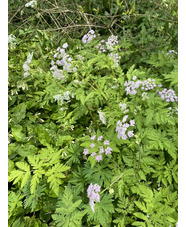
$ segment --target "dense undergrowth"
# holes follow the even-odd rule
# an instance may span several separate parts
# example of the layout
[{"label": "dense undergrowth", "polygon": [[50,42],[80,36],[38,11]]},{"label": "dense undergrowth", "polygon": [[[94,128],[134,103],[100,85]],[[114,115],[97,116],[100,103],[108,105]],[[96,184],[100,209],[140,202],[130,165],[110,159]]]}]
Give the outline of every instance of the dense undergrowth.
[{"label": "dense undergrowth", "polygon": [[[116,226],[120,227],[129,226],[165,227],[176,226],[178,219],[178,137],[178,111],[177,46],[175,24],[170,22],[170,30],[168,36],[163,26],[155,36],[146,27],[150,19],[144,16],[144,20],[135,21],[135,29],[126,27],[126,33],[121,29],[111,35],[109,29],[101,34],[101,29],[90,29],[76,37],[65,37],[55,40],[58,34],[31,24],[29,28],[18,28],[13,32],[13,26],[20,26],[21,21],[12,21],[10,28],[12,34],[9,38],[9,152],[8,166],[9,180],[9,226],[15,227],[24,226],[60,226],[64,227],[97,226],[103,227]],[[122,10],[127,13],[126,7],[133,6],[131,14],[135,14],[134,1],[118,2],[114,4],[122,6],[117,11]],[[111,16],[111,8],[104,3],[101,13],[97,12],[97,16],[101,16],[107,10]],[[92,8],[88,5],[82,3],[81,7],[89,13]],[[157,14],[166,6],[166,1],[160,1],[163,8],[157,8]],[[176,15],[176,10],[167,6],[168,13]],[[155,30],[160,25],[150,20]],[[155,38],[154,48],[148,49]],[[30,10],[40,10],[38,0],[38,7]],[[145,6],[141,4],[141,9],[145,11]],[[91,0],[91,4],[100,4]],[[140,7],[136,2],[136,10]],[[129,33],[133,35],[131,39]],[[171,1],[174,6],[175,2]]]}]

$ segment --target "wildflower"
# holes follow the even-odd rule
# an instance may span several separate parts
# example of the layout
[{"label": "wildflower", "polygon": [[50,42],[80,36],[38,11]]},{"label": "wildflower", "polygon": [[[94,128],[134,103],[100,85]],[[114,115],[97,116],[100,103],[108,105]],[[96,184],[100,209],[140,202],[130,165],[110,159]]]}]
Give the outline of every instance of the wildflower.
[{"label": "wildflower", "polygon": [[74,74],[76,71],[77,73],[77,68],[75,66],[73,69]]},{"label": "wildflower", "polygon": [[142,95],[142,100],[145,101],[146,99],[150,99],[149,98],[146,92],[143,92]]},{"label": "wildflower", "polygon": [[119,105],[122,111],[127,109],[127,106],[124,102],[123,105],[120,101]]},{"label": "wildflower", "polygon": [[141,81],[141,85],[142,85],[141,89],[144,90],[151,90],[155,88],[157,86],[154,81],[156,80],[149,78],[147,80],[143,81]]},{"label": "wildflower", "polygon": [[25,70],[24,77],[25,79],[28,75],[29,69],[30,69],[28,65],[30,63],[31,63],[32,58],[33,56],[33,52],[31,53],[29,53],[27,57],[27,59],[24,64],[23,67],[24,72]]},{"label": "wildflower", "polygon": [[134,126],[135,125],[135,121],[134,120],[130,120],[130,126]]},{"label": "wildflower", "polygon": [[96,184],[94,185],[91,183],[88,188],[87,191],[87,196],[89,199],[89,201],[92,211],[95,212],[94,208],[95,204],[94,203],[95,201],[100,202],[100,195],[97,193],[100,192],[101,187],[100,186]]},{"label": "wildflower", "polygon": [[103,124],[106,124],[106,118],[104,113],[102,112],[100,111],[102,110],[98,111],[99,115],[99,118]]},{"label": "wildflower", "polygon": [[59,101],[63,104],[65,100],[68,104],[71,100],[70,97],[70,95],[71,95],[72,99],[74,96],[73,92],[72,94],[70,94],[70,91],[67,91],[63,93],[63,97],[61,94],[59,94],[52,97],[56,100],[54,101]]},{"label": "wildflower", "polygon": [[112,148],[108,147],[105,149],[105,154],[107,155],[112,153],[111,150],[112,152]]},{"label": "wildflower", "polygon": [[108,50],[113,51],[114,49],[114,47],[117,43],[118,45],[118,39],[117,41],[118,37],[117,36],[111,35],[108,39],[106,43],[107,49]]},{"label": "wildflower", "polygon": [[29,67],[25,62],[23,66],[24,71],[29,71]]},{"label": "wildflower", "polygon": [[103,138],[103,136],[101,136],[96,140],[101,141]]},{"label": "wildflower", "polygon": [[130,131],[127,133],[128,137],[133,137],[134,136],[133,131]]},{"label": "wildflower", "polygon": [[102,155],[97,155],[96,159],[99,163],[102,159]]},{"label": "wildflower", "polygon": [[104,143],[105,145],[109,145],[109,140],[105,140]]},{"label": "wildflower", "polygon": [[129,94],[133,94],[133,95],[137,93],[136,89],[139,88],[139,87],[141,83],[142,82],[138,80],[138,81],[133,82],[135,81],[126,81],[124,84],[125,88],[126,86],[125,90],[127,95]]},{"label": "wildflower", "polygon": [[85,60],[84,59],[84,57],[80,55],[77,55],[77,58],[81,61]]},{"label": "wildflower", "polygon": [[85,148],[83,154],[86,155],[87,155],[89,151],[90,150],[86,148],[86,150]]},{"label": "wildflower", "polygon": [[92,39],[96,37],[94,30],[90,30],[88,33],[83,36],[82,41],[84,43],[89,43],[93,40]]},{"label": "wildflower", "polygon": [[79,85],[83,83],[82,82],[77,80],[74,80],[74,83],[79,84]]},{"label": "wildflower", "polygon": [[15,36],[11,34],[9,35],[8,36],[8,44],[10,44],[10,48],[13,49],[15,48],[17,41]]},{"label": "wildflower", "polygon": [[93,143],[89,146],[92,148],[96,147],[95,146],[95,144]]},{"label": "wildflower", "polygon": [[126,134],[123,134],[122,137],[123,140],[126,140],[128,138]]},{"label": "wildflower", "polygon": [[91,156],[95,156],[96,154],[97,153],[93,152],[92,151]]},{"label": "wildflower", "polygon": [[100,42],[96,48],[100,51],[98,51],[99,53],[104,52],[106,52],[105,47],[103,43],[106,41],[102,40],[101,43]]},{"label": "wildflower", "polygon": [[95,134],[94,136],[93,136],[89,139],[94,140],[95,140],[96,136]]},{"label": "wildflower", "polygon": [[175,50],[171,50],[166,54],[169,55],[173,53],[178,54]]},{"label": "wildflower", "polygon": [[72,65],[70,62],[72,61],[72,59],[67,53],[66,55],[65,48],[67,48],[68,44],[66,42],[64,45],[63,43],[63,48],[58,47],[56,52],[53,57],[56,58],[56,63],[57,65],[55,65],[53,59],[51,63],[52,66],[50,70],[52,71],[54,77],[58,77],[59,73],[60,74],[59,79],[64,78],[64,76],[62,76],[63,71],[61,69],[60,72],[57,66],[58,64],[58,66],[62,66],[64,70],[68,72],[75,71],[75,67],[74,69],[71,69]]},{"label": "wildflower", "polygon": [[128,115],[124,116],[122,121],[123,123],[126,122],[126,121],[128,117]]},{"label": "wildflower", "polygon": [[[117,122],[116,131],[119,134],[117,135],[118,139],[122,138],[124,140],[125,140],[129,137],[132,137],[134,135],[133,132],[133,131],[126,132],[128,128],[135,125],[135,121],[133,120],[128,121],[131,123],[129,125],[126,121],[128,117],[128,115],[126,115],[125,117],[124,115],[122,122],[120,120]],[[127,135],[125,134],[127,133]]]},{"label": "wildflower", "polygon": [[12,34],[8,35],[8,43],[10,43],[10,44],[16,41],[16,37]]},{"label": "wildflower", "polygon": [[112,53],[108,55],[110,56],[109,57],[113,59],[116,67],[117,66],[119,65],[119,59],[122,57],[118,56],[118,53]]},{"label": "wildflower", "polygon": [[63,47],[65,50],[68,46],[68,44],[66,43],[65,44],[64,42]]},{"label": "wildflower", "polygon": [[56,78],[57,78],[61,80],[65,78],[64,74],[63,76],[63,71],[58,69],[56,69],[53,73],[53,77]]},{"label": "wildflower", "polygon": [[167,102],[171,102],[178,101],[178,97],[176,96],[175,91],[171,90],[173,89],[166,90],[168,89],[164,89],[164,90],[160,92],[161,91],[157,91],[157,92],[161,97],[162,100]]},{"label": "wildflower", "polygon": [[33,0],[25,4],[25,7],[29,7],[33,8],[37,6],[37,1],[35,0]]},{"label": "wildflower", "polygon": [[102,154],[100,153],[104,153],[104,150],[102,146],[99,147],[100,149],[99,153]]},{"label": "wildflower", "polygon": [[100,192],[101,187],[97,184],[96,183],[93,187],[93,188],[95,191],[96,192]]}]

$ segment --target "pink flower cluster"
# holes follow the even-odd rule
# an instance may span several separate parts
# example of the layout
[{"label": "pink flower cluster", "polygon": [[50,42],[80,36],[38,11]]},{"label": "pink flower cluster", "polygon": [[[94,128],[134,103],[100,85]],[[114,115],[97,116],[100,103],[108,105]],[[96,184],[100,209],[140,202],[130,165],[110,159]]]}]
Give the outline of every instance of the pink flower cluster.
[{"label": "pink flower cluster", "polygon": [[148,78],[147,80],[143,81],[141,81],[141,89],[143,90],[147,90],[145,91],[150,90],[151,90],[155,88],[157,85],[155,83],[155,79]]},{"label": "pink flower cluster", "polygon": [[[110,154],[112,154],[112,148],[111,148],[108,146],[106,146],[110,144],[109,140],[104,140],[104,142],[101,140],[103,140],[103,136],[99,136],[97,140],[96,145],[93,143],[91,143],[90,148],[85,148],[83,152],[84,156],[85,155],[91,154],[89,155],[96,158],[94,159],[96,159],[98,163],[99,162],[101,161],[103,157],[102,155],[105,153],[106,156]],[[91,137],[90,140],[95,141],[96,141],[95,138],[96,140],[96,135],[95,135]],[[95,152],[95,149],[94,150],[93,152],[91,152],[91,148],[93,148],[97,148],[97,151]]]},{"label": "pink flower cluster", "polygon": [[98,51],[99,53],[104,52],[106,52],[104,44],[105,42],[105,40],[102,40],[101,43],[100,42],[96,48],[100,51]]},{"label": "pink flower cluster", "polygon": [[167,90],[166,88],[162,91],[157,90],[157,92],[161,97],[162,100],[168,102],[175,102],[176,101],[177,102],[178,101],[178,97],[176,95],[174,90],[171,89]]},{"label": "pink flower cluster", "polygon": [[[55,77],[61,80],[65,78],[64,74],[63,76],[63,70],[68,72],[76,72],[77,69],[75,68],[76,67],[72,68],[72,58],[66,53],[66,49],[68,46],[67,42],[66,44],[65,42],[62,47],[64,48],[62,48],[58,47],[56,52],[53,57],[54,58],[56,62],[55,63],[53,59],[51,62],[51,66],[52,66],[50,69],[53,74],[53,77]],[[59,70],[58,66],[64,68],[62,69],[64,70],[60,69]]]},{"label": "pink flower cluster", "polygon": [[96,202],[94,201],[100,202],[100,195],[97,193],[100,192],[101,187],[97,184],[94,184],[94,185],[91,183],[88,188],[87,191],[87,196],[89,199],[90,205],[93,212],[95,212],[94,208],[95,204],[94,202]]},{"label": "pink flower cluster", "polygon": [[[126,86],[125,90],[127,95],[130,94],[134,95],[135,94],[137,93],[136,89],[139,88],[139,87],[141,83],[141,81],[139,80],[137,81],[126,81],[124,84],[125,88]],[[134,75],[133,80],[136,80],[136,76],[135,77]]]},{"label": "pink flower cluster", "polygon": [[96,38],[95,31],[94,30],[90,30],[88,33],[83,36],[82,41],[85,45],[85,43],[89,43],[93,40],[92,39]]},{"label": "pink flower cluster", "polygon": [[126,121],[128,117],[128,115],[127,115],[125,116],[124,116],[122,121],[119,120],[117,123],[116,132],[118,133],[117,137],[120,139],[121,137],[124,141],[125,140],[134,136],[134,135],[133,131],[129,130],[131,131],[126,132],[129,127],[133,127],[135,125],[135,121],[134,120],[130,120],[129,123],[126,123]]},{"label": "pink flower cluster", "polygon": [[[133,94],[133,95],[137,93],[137,90],[135,90],[141,86],[141,90],[145,90],[146,91],[154,89],[157,85],[156,86],[155,79],[148,78],[147,80],[143,81],[138,80],[136,81],[137,76],[134,76],[133,79],[133,81],[127,81],[124,83],[125,89],[127,95],[129,94]],[[160,87],[163,85],[158,86]]]}]

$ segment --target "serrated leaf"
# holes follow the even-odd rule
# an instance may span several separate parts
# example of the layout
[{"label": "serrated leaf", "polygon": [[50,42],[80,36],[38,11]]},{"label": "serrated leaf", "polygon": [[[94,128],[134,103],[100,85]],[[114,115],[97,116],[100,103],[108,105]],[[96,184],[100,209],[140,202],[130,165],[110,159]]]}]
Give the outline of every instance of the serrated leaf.
[{"label": "serrated leaf", "polygon": [[75,138],[74,137],[68,136],[59,136],[56,142],[56,146],[62,146],[64,142],[65,141],[71,141]]},{"label": "serrated leaf", "polygon": [[30,172],[26,172],[23,177],[22,180],[21,185],[21,189],[24,187],[28,180],[30,176]]},{"label": "serrated leaf", "polygon": [[143,213],[137,212],[136,212],[133,214],[137,217],[146,221],[148,220],[147,215],[146,217]]},{"label": "serrated leaf", "polygon": [[37,185],[38,183],[39,185],[40,180],[42,177],[42,175],[46,172],[43,170],[36,170],[35,169],[34,174],[31,180],[31,187],[30,188],[31,194],[33,194]]},{"label": "serrated leaf", "polygon": [[30,166],[25,162],[17,162],[16,165],[18,168],[27,172],[28,171],[30,171]]},{"label": "serrated leaf", "polygon": [[146,213],[147,213],[147,209],[144,202],[136,201],[135,202],[135,203],[138,207],[139,209]]},{"label": "serrated leaf", "polygon": [[135,226],[146,227],[145,223],[143,222],[135,221],[137,222],[133,222],[132,225]]},{"label": "serrated leaf", "polygon": [[59,187],[62,183],[62,178],[65,178],[65,175],[61,172],[64,172],[70,169],[70,167],[68,166],[63,165],[58,163],[49,170],[48,171],[45,175],[48,177],[47,182],[50,183],[50,188],[52,188],[52,189],[56,194],[57,196],[59,193]]}]

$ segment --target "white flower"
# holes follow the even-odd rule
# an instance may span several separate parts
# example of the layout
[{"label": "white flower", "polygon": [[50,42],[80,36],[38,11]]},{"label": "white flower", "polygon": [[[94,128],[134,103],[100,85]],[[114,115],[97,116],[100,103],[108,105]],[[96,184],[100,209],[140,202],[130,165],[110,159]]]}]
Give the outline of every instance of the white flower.
[{"label": "white flower", "polygon": [[65,78],[65,76],[63,76],[63,71],[58,69],[57,69],[53,72],[53,76],[55,79],[55,77],[59,79],[60,79],[60,80]]},{"label": "white flower", "polygon": [[68,44],[66,43],[65,44],[64,42],[63,47],[65,50],[68,46]]},{"label": "white flower", "polygon": [[33,8],[37,6],[37,1],[35,0],[33,0],[25,4],[25,7],[32,7]]},{"label": "white flower", "polygon": [[106,118],[104,113],[102,112],[100,111],[102,110],[98,111],[99,115],[99,119],[101,120],[103,124],[106,124]]},{"label": "white flower", "polygon": [[24,77],[25,79],[28,75],[28,72],[30,68],[29,67],[28,65],[31,61],[33,56],[33,52],[31,53],[29,53],[27,57],[27,59],[24,64],[23,67],[24,72],[25,70]]},{"label": "white flower", "polygon": [[29,65],[28,67],[27,63],[24,63],[23,67],[24,71],[29,71]]},{"label": "white flower", "polygon": [[97,36],[93,33],[96,33],[92,30],[91,29],[88,33],[83,36],[82,41],[84,43],[89,43],[93,40],[92,39],[96,37]]},{"label": "white flower", "polygon": [[75,66],[73,69],[74,74],[77,70],[77,68]]},{"label": "white flower", "polygon": [[142,100],[145,101],[146,99],[150,99],[149,98],[146,92],[143,92],[142,95]]},{"label": "white flower", "polygon": [[77,80],[74,80],[74,83],[76,83],[80,85],[81,83],[82,85],[82,82]]},{"label": "white flower", "polygon": [[118,45],[118,41],[117,38],[119,37],[112,35],[108,38],[108,41],[106,43],[107,49],[111,51],[113,51],[114,48],[113,48],[117,43]]},{"label": "white flower", "polygon": [[[100,195],[97,193],[99,193],[101,188],[100,186],[96,184],[94,185],[91,183],[88,188],[87,191],[87,198],[88,196],[90,200],[89,201],[92,211],[94,212],[94,201],[100,202]],[[101,157],[98,157],[98,161],[100,158]]]},{"label": "white flower", "polygon": [[33,55],[33,51],[32,53],[29,53],[27,57],[27,62],[30,63],[32,59]]}]

